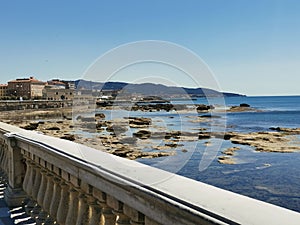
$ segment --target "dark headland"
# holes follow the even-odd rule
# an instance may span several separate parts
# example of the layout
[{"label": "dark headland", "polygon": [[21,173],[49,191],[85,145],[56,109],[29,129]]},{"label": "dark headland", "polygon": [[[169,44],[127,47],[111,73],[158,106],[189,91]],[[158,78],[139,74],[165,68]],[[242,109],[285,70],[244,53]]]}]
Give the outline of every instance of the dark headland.
[{"label": "dark headland", "polygon": [[200,97],[222,97],[220,96],[228,97],[232,97],[247,96],[241,94],[225,92],[222,92],[215,90],[207,88],[192,88],[182,87],[168,86],[161,84],[147,83],[135,84],[123,82],[97,82],[80,79],[75,81],[75,85],[77,89],[84,89],[88,90],[92,89],[101,91],[102,90],[106,90],[115,91],[124,90],[128,93],[138,93],[149,96],[154,94],[154,92],[156,96],[170,96],[168,97],[179,95],[188,95],[191,97],[199,98]]}]

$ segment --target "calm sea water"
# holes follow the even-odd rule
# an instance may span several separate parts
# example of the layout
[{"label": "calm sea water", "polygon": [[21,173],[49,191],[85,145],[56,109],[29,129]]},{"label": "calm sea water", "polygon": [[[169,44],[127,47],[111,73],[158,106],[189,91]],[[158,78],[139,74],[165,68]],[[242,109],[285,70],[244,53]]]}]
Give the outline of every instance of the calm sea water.
[{"label": "calm sea water", "polygon": [[[179,148],[177,155],[165,158],[147,159],[139,159],[140,162],[177,173],[177,174],[222,188],[300,212],[300,152],[292,153],[269,153],[257,152],[249,146],[235,145],[242,148],[235,157],[237,164],[233,165],[226,165],[218,163],[217,158],[223,149],[234,146],[228,141],[222,141],[215,139],[210,139],[209,142],[205,140],[196,143],[183,142],[184,148],[189,150],[188,153],[183,153]],[[300,96],[291,96],[287,97],[233,97],[224,99],[228,107],[242,103],[247,103],[261,111],[255,112],[229,113],[218,118],[214,124],[209,123],[200,125],[209,128],[213,130],[226,124],[226,129],[230,131],[248,132],[263,131],[268,131],[270,127],[300,127]],[[168,129],[178,129],[180,123],[180,129],[186,130],[193,129],[196,123],[191,123],[189,116],[157,112],[150,114],[146,114],[141,113],[141,115],[150,117],[153,119],[158,118],[163,119],[164,124],[170,125]],[[194,103],[207,103],[206,99],[199,99]],[[295,137],[295,143],[299,145],[300,137]]]},{"label": "calm sea water", "polygon": [[242,130],[258,131],[263,130],[267,130],[271,127],[289,127],[293,128],[300,127],[300,96],[294,96],[290,97],[247,97],[246,99],[240,98],[226,98],[226,105],[233,105],[244,100],[253,107],[262,110],[262,112],[248,113],[234,113],[228,114],[227,119],[227,123],[230,127],[231,124],[235,125]]}]

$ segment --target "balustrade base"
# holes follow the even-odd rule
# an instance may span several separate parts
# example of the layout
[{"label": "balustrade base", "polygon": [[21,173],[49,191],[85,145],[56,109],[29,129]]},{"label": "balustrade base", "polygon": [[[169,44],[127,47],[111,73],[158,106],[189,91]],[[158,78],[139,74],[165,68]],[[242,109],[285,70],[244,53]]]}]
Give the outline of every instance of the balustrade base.
[{"label": "balustrade base", "polygon": [[22,204],[24,200],[27,196],[25,192],[24,192],[22,188],[12,188],[8,185],[4,192],[4,199],[8,207],[15,207],[22,206]]}]

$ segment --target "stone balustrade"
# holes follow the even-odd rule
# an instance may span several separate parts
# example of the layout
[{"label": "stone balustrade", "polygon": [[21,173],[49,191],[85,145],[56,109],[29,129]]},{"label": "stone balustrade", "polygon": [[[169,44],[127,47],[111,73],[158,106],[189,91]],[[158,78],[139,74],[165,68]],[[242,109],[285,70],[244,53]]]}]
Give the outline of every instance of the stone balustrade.
[{"label": "stone balustrade", "polygon": [[137,162],[121,158],[81,145],[68,141],[46,136],[35,132],[23,130],[0,122],[0,164],[2,177],[6,176],[7,186],[5,193],[5,200],[9,206],[23,206],[28,214],[39,224],[84,225],[110,225],[117,224],[152,225],[167,224],[189,225],[196,224],[251,224],[255,225],[270,224],[299,224],[300,214],[289,210],[243,196],[141,164]]}]

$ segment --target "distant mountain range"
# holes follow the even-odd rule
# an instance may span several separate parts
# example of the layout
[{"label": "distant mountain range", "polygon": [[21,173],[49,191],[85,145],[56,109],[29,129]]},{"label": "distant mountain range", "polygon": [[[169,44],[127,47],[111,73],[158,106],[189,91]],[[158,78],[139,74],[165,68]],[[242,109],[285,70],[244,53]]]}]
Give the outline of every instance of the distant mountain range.
[{"label": "distant mountain range", "polygon": [[140,94],[148,96],[150,95],[173,96],[185,95],[189,95],[193,97],[201,97],[210,96],[208,97],[221,96],[231,97],[238,96],[246,96],[234,93],[220,92],[212,89],[204,88],[188,88],[184,87],[166,86],[166,85],[150,83],[134,84],[122,82],[97,82],[84,80],[80,79],[75,81],[76,90],[81,88],[85,89],[94,90],[121,90],[124,92],[132,94]]}]

